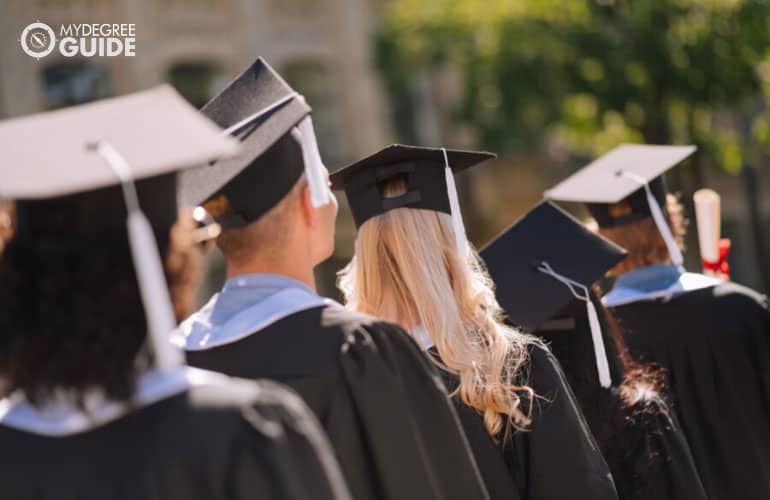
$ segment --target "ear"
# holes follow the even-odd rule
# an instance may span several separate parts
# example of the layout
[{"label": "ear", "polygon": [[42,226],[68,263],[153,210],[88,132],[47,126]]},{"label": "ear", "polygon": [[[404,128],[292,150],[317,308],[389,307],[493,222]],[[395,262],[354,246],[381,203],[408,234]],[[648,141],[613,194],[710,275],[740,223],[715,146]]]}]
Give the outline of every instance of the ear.
[{"label": "ear", "polygon": [[302,219],[307,227],[312,228],[316,226],[318,218],[316,209],[313,206],[309,185],[305,185],[302,189],[300,199]]}]

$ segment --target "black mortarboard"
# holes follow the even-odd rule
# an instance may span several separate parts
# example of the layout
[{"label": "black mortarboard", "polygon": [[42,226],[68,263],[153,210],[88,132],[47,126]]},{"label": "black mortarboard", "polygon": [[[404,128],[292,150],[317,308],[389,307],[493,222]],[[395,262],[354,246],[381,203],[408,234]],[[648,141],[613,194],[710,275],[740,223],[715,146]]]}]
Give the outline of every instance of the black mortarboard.
[{"label": "black mortarboard", "polygon": [[0,167],[0,198],[17,201],[18,236],[22,241],[43,242],[50,246],[63,245],[128,226],[128,238],[157,363],[164,367],[178,363],[182,359],[169,348],[168,335],[175,323],[161,264],[149,219],[156,223],[156,229],[170,226],[176,218],[176,187],[174,170],[202,163],[237,152],[237,142],[223,136],[218,128],[202,116],[169,86],[162,86],[151,90],[65,109],[0,122],[0,146],[6,158]]},{"label": "black mortarboard", "polygon": [[573,295],[567,287],[538,270],[538,265],[546,261],[554,271],[589,287],[624,258],[626,253],[623,249],[606,239],[592,232],[567,213],[549,202],[542,202],[504,231],[482,249],[480,253],[496,286],[496,294],[499,302],[512,322],[531,331],[537,328],[540,323],[550,318],[562,307],[573,299]]},{"label": "black mortarboard", "polygon": [[302,96],[292,89],[264,59],[260,58],[201,109],[202,113],[243,142],[240,155],[182,173],[180,184],[180,203],[184,206],[204,205],[209,214],[224,228],[243,226],[263,216],[288,193],[303,173],[307,172],[315,207],[328,202],[328,192],[315,137],[309,115],[311,110]]},{"label": "black mortarboard", "polygon": [[[357,228],[371,218],[396,208],[406,207],[432,210],[446,213],[453,216],[458,245],[465,245],[465,237],[453,175],[479,163],[496,157],[494,153],[401,145],[395,143],[374,154],[338,170],[331,175],[332,189],[345,190]],[[386,181],[399,176],[405,176],[408,192],[396,197],[384,197],[383,185]]]},{"label": "black mortarboard", "polygon": [[[666,205],[666,190],[663,174],[696,151],[696,146],[683,146],[624,144],[619,146],[545,192],[545,197],[552,200],[585,203],[600,227],[612,227],[622,225],[648,217],[653,217],[667,245],[675,263],[681,264],[681,254],[662,215]],[[613,217],[609,211],[609,205],[619,202],[627,198],[631,206],[631,213],[618,217]]]},{"label": "black mortarboard", "polygon": [[[542,202],[489,243],[480,253],[495,284],[497,299],[511,322],[533,332],[540,324],[554,316],[561,308],[576,298],[586,301],[589,308],[593,308],[587,293],[588,288],[625,257],[626,253],[622,248],[585,228],[579,221],[549,202]],[[609,385],[609,370],[600,332],[592,331],[597,353],[597,366],[601,366],[600,379],[605,387]],[[596,318],[596,310],[588,312]]]}]

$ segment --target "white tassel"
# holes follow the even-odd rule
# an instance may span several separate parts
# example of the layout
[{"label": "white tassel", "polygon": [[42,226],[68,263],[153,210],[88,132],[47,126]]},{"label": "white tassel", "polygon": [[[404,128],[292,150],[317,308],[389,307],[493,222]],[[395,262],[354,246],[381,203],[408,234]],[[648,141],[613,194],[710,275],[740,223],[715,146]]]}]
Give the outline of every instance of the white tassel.
[{"label": "white tassel", "polygon": [[151,226],[144,213],[139,210],[132,210],[128,216],[128,230],[133,260],[146,317],[149,336],[156,360],[156,366],[162,369],[172,368],[181,365],[183,361],[182,354],[170,341],[170,334],[177,327],[166,281],[164,277],[163,268]]},{"label": "white tassel", "polygon": [[673,263],[679,268],[683,268],[683,256],[675,240],[658,202],[653,195],[648,183],[644,178],[623,170],[622,175],[640,184],[645,190],[646,196],[652,217],[666,245],[669,254]]},{"label": "white tassel", "polygon": [[121,181],[128,215],[127,220],[128,237],[147,324],[149,339],[155,358],[156,366],[162,369],[172,368],[183,364],[183,357],[180,350],[170,343],[170,333],[177,327],[160,257],[150,223],[140,208],[131,169],[126,160],[108,143],[101,141],[91,146],[106,162]]},{"label": "white tassel", "polygon": [[608,361],[606,356],[606,352],[601,329],[596,309],[590,299],[586,301],[588,318],[590,327],[594,350],[595,357],[600,385],[604,388],[608,388],[612,385]]},{"label": "white tassel", "polygon": [[446,149],[442,148],[445,164],[445,173],[447,189],[450,206],[451,215],[456,246],[459,254],[463,257],[467,257],[468,253],[468,243],[463,220],[460,208],[458,196],[453,172],[449,164]]},{"label": "white tassel", "polygon": [[299,123],[298,128],[302,137],[302,145],[305,173],[311,196],[312,205],[316,208],[330,203],[330,192],[328,182],[325,175],[325,168],[322,161],[318,147],[311,117],[308,115]]},{"label": "white tassel", "polygon": [[597,312],[593,304],[590,299],[590,295],[586,286],[582,284],[555,272],[547,262],[543,262],[538,266],[538,270],[552,277],[567,286],[575,298],[586,302],[587,313],[594,351],[598,377],[601,387],[608,388],[612,386],[612,381],[600,324]]}]

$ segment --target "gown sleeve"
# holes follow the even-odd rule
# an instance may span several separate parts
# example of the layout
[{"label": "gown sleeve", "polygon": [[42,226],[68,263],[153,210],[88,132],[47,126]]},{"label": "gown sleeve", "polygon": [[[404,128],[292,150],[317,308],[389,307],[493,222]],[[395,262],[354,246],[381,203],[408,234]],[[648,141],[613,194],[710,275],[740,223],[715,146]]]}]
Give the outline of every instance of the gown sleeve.
[{"label": "gown sleeve", "polygon": [[351,496],[329,442],[312,412],[292,390],[270,382],[260,381],[259,400],[241,409],[243,431],[234,439],[231,465],[228,469],[232,475],[231,492],[226,496],[235,500],[247,499],[304,500],[353,500]]},{"label": "gown sleeve", "polygon": [[[339,401],[327,426],[335,434],[331,438],[337,445],[342,426],[340,421],[353,426],[353,413],[361,436],[359,446],[349,442],[348,452],[361,455],[357,448],[368,450],[363,459],[368,461],[373,477],[381,486],[378,497],[384,500],[465,500],[487,499],[488,495],[464,434],[438,374],[427,358],[404,332],[395,326],[379,322],[358,327],[349,334],[340,354],[343,383],[339,390],[346,394],[335,398]],[[340,460],[344,465],[353,461],[343,455]],[[344,445],[336,452],[346,454]]]},{"label": "gown sleeve", "polygon": [[538,396],[534,403],[531,427],[527,431],[515,433],[513,440],[516,448],[508,457],[523,490],[522,498],[533,500],[580,500],[589,498],[597,500],[612,500],[618,498],[610,471],[589,429],[558,363],[551,353],[544,348],[536,346],[531,351],[531,367],[529,384]]}]

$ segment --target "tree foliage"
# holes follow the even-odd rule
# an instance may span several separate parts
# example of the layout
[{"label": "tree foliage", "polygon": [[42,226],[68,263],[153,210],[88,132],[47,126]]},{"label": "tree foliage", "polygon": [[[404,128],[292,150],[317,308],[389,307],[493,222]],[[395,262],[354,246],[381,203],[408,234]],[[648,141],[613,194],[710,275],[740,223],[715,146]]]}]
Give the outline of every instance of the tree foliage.
[{"label": "tree foliage", "polygon": [[481,145],[498,150],[538,150],[547,147],[563,148],[572,153],[598,154],[623,141],[645,141],[651,143],[695,143],[703,146],[708,162],[734,172],[748,159],[770,148],[770,119],[765,105],[770,94],[770,0],[395,0],[389,5],[377,41],[376,59],[390,89],[397,94],[407,92],[409,80],[432,68],[453,67],[461,73],[464,88],[452,116],[477,131]]}]

